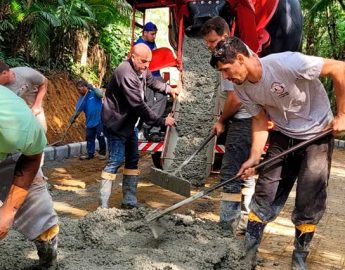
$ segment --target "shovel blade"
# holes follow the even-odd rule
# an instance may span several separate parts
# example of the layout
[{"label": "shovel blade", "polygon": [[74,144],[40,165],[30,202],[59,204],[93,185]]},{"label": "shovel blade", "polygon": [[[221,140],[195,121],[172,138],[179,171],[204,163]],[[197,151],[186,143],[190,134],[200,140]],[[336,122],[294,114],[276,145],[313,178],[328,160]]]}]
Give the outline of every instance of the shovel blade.
[{"label": "shovel blade", "polygon": [[151,167],[150,180],[153,184],[157,185],[163,188],[186,197],[190,197],[191,193],[191,183],[171,173],[155,168]]},{"label": "shovel blade", "polygon": [[157,239],[168,230],[168,225],[164,218],[159,218],[162,217],[162,211],[158,210],[155,210],[149,214],[145,217],[145,219],[149,228],[150,228],[153,235],[155,239]]},{"label": "shovel blade", "polygon": [[157,239],[167,231],[167,226],[164,224],[159,221],[161,220],[154,220],[150,222],[149,221],[148,225],[151,230],[152,233],[155,239]]}]

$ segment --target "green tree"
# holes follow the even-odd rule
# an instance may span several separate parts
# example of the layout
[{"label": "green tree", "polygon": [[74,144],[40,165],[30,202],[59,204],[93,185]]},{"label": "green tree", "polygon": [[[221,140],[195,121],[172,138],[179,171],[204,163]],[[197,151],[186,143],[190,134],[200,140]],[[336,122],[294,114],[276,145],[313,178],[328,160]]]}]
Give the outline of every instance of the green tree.
[{"label": "green tree", "polygon": [[[130,7],[125,0],[88,0],[84,1],[78,0],[0,0],[0,58],[11,64],[18,64],[26,62],[41,69],[62,68],[71,68],[77,65],[89,64],[86,58],[91,57],[94,64],[95,53],[105,59],[101,61],[108,61],[113,66],[118,64],[127,53],[129,46]],[[88,66],[83,69],[95,70],[95,66]],[[103,68],[99,64],[96,69]],[[105,55],[101,50],[105,50]]]}]

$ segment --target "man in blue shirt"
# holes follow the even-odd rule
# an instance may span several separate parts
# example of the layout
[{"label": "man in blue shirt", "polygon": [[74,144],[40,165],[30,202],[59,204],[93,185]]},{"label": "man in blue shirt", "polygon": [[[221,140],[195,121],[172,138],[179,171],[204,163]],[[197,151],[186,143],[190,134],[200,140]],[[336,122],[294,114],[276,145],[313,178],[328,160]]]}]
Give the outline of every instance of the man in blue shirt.
[{"label": "man in blue shirt", "polygon": [[[152,111],[156,113],[158,117],[162,117],[164,113],[167,103],[167,95],[164,93],[158,92],[148,88],[146,94],[147,101],[147,105],[152,109]],[[136,44],[143,43],[147,45],[152,51],[158,48],[157,47],[155,42],[156,36],[158,30],[156,25],[151,22],[149,22],[144,25],[143,30],[142,36],[134,43]],[[152,123],[144,123],[143,125],[144,131],[144,135],[148,140],[153,141],[160,141],[163,137],[160,135],[161,127],[152,125]],[[151,72],[153,76],[163,82],[164,81],[160,74],[159,70]]]},{"label": "man in blue shirt", "polygon": [[106,153],[106,145],[101,121],[101,117],[102,103],[103,93],[101,90],[94,88],[84,80],[80,80],[77,84],[77,88],[80,95],[81,95],[77,101],[75,113],[72,121],[76,119],[79,114],[83,111],[85,115],[86,119],[86,131],[87,151],[87,155],[81,156],[80,159],[83,160],[89,160],[94,158],[95,148],[95,140],[97,136],[99,143],[99,159],[104,161]]}]

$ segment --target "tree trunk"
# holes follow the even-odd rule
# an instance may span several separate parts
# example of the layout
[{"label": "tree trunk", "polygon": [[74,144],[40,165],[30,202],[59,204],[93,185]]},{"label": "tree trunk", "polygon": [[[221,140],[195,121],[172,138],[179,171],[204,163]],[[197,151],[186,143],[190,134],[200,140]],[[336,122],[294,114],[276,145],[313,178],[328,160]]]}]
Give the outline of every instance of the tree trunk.
[{"label": "tree trunk", "polygon": [[305,47],[306,54],[310,55],[314,55],[316,51],[317,44],[316,43],[317,38],[315,34],[316,33],[313,20],[310,19],[305,23],[309,26],[305,27],[306,35],[305,33],[306,43],[306,49]]},{"label": "tree trunk", "polygon": [[90,55],[89,60],[88,62],[90,67],[96,67],[98,71],[99,86],[100,85],[102,85],[102,81],[107,70],[107,58],[105,53],[103,49],[97,44],[90,49]]},{"label": "tree trunk", "polygon": [[345,10],[345,2],[344,4],[343,0],[338,0],[338,1],[340,5],[343,10],[344,12]]},{"label": "tree trunk", "polygon": [[326,11],[327,23],[327,29],[332,50],[332,58],[337,58],[337,35],[336,22],[333,14],[328,7]]},{"label": "tree trunk", "polygon": [[85,66],[87,65],[87,61],[89,41],[89,35],[86,31],[80,30],[79,29],[76,33],[76,36],[75,43],[76,41],[74,55],[74,59],[83,66]]}]

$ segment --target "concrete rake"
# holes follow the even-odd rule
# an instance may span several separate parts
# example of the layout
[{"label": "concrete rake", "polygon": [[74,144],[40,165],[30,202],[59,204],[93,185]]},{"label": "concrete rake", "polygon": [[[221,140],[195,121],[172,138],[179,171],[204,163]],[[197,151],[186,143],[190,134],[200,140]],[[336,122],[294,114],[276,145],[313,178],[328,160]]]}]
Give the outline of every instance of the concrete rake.
[{"label": "concrete rake", "polygon": [[[236,179],[241,177],[241,175],[237,175],[223,182],[220,182],[194,195],[171,206],[163,210],[156,210],[146,216],[145,219],[153,234],[156,239],[161,235],[167,230],[167,226],[162,221],[158,220],[163,216],[171,212],[204,196],[219,188]],[[330,129],[325,131],[314,137],[308,140],[302,142],[275,156],[262,162],[254,167],[255,171],[269,164],[273,165],[274,160],[279,162],[279,159],[286,155],[291,153],[311,143],[332,133],[334,131]]]},{"label": "concrete rake", "polygon": [[192,154],[180,165],[174,170],[166,171],[152,167],[150,177],[152,182],[155,183],[155,182],[166,183],[165,188],[166,188],[174,192],[187,197],[190,196],[190,182],[183,178],[182,173],[182,169],[202,150],[216,135],[213,133],[208,136]]}]

